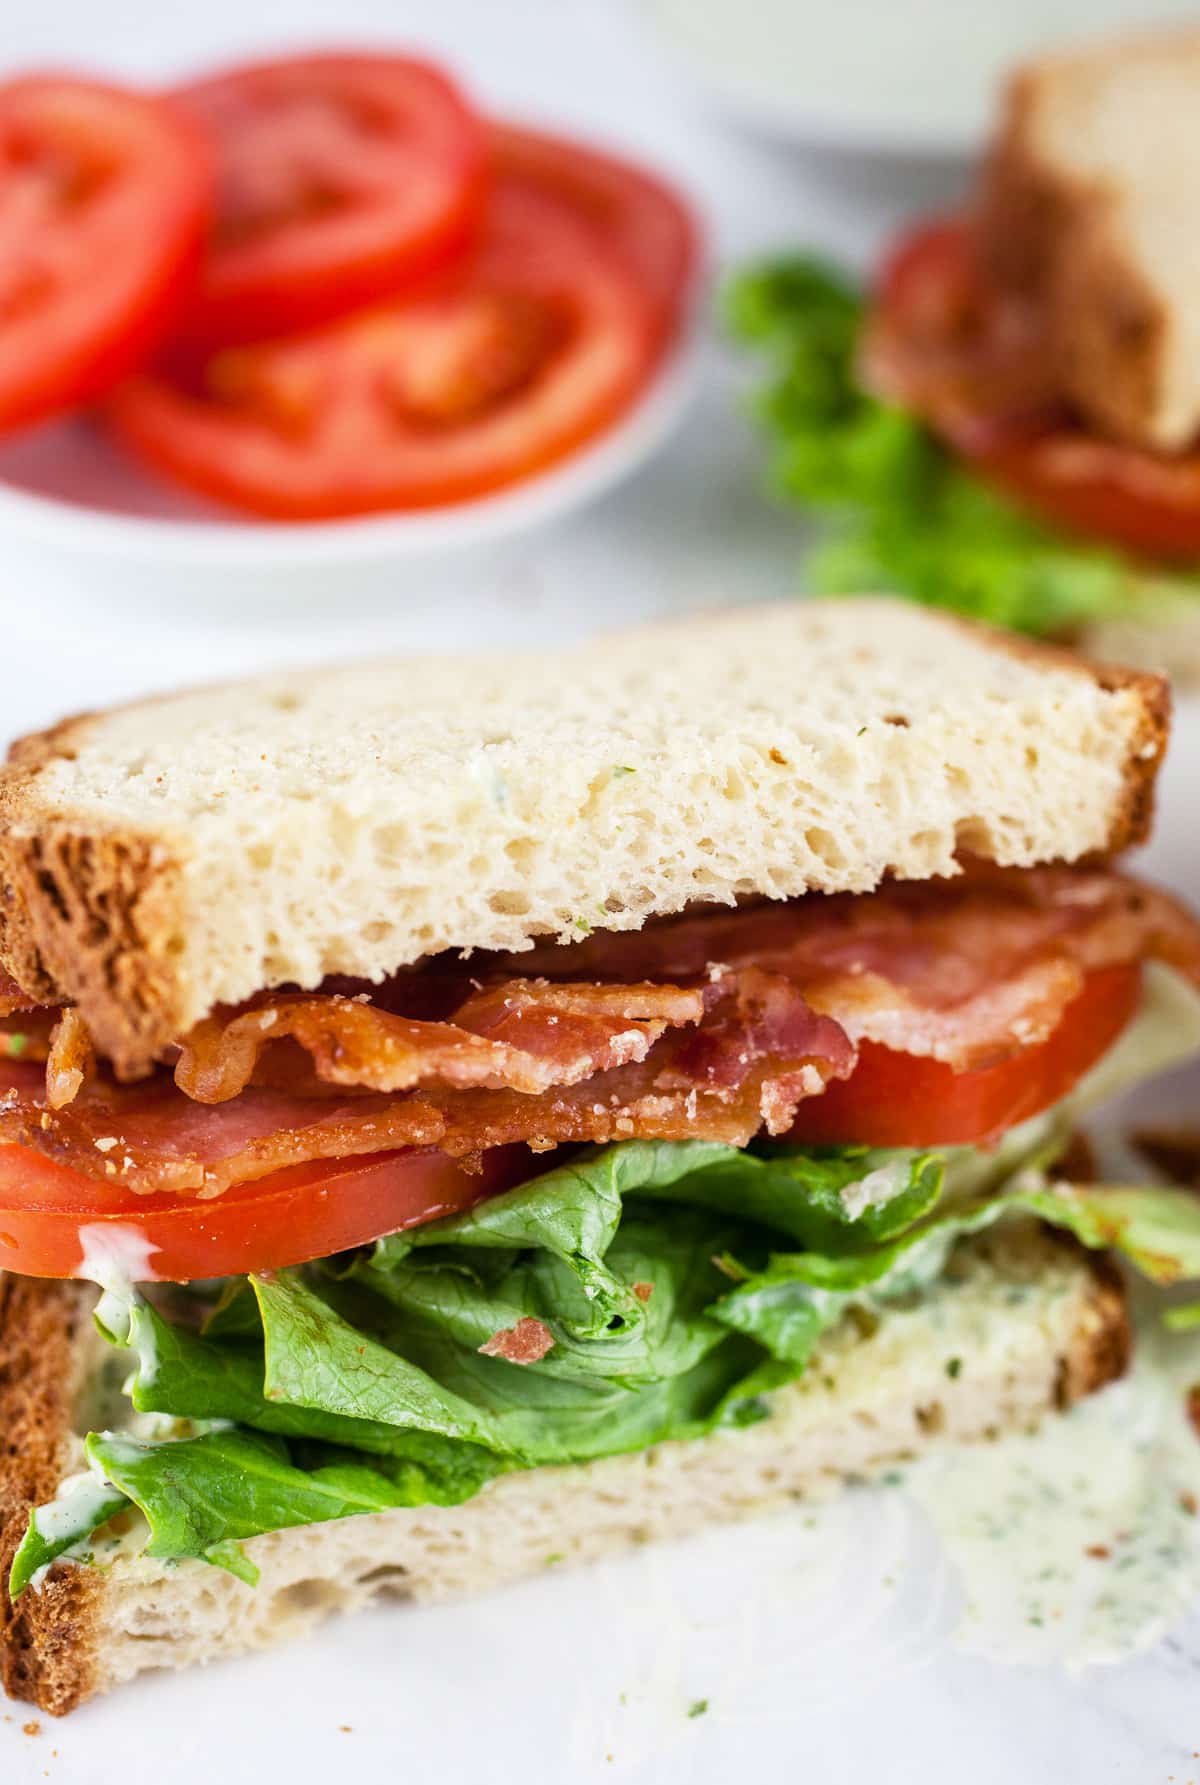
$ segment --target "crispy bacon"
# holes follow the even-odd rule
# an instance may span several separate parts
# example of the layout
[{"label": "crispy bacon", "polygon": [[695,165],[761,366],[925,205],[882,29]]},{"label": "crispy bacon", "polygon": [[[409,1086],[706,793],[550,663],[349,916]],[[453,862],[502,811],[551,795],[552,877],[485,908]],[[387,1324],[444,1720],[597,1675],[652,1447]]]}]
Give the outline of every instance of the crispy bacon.
[{"label": "crispy bacon", "polygon": [[6,1066],[0,1134],[99,1180],[117,1178],[135,1190],[211,1195],[294,1164],[430,1145],[464,1158],[510,1142],[541,1150],[561,1144],[644,1138],[705,1138],[743,1146],[759,1132],[786,1133],[801,1101],[854,1070],[858,1042],[867,1039],[966,1069],[992,1063],[1045,1040],[1092,970],[1160,957],[1200,982],[1200,929],[1166,896],[1105,870],[975,868],[957,880],[893,884],[867,897],[821,897],[659,922],[638,933],[604,933],[565,949],[548,943],[520,956],[438,962],[398,975],[363,1003],[366,989],[267,995],[248,1009],[217,1015],[186,1039],[176,1068],[137,1085],[118,1085],[100,1071],[88,1075],[85,1044],[71,1022],[55,1033],[53,1097],[25,1063]]},{"label": "crispy bacon", "polygon": [[[209,1106],[186,1095],[167,1074],[130,1086],[96,1076],[71,1103],[53,1109],[44,1093],[22,1081],[0,1100],[0,1141],[26,1145],[95,1179],[116,1178],[136,1192],[173,1191],[210,1195],[292,1165],[416,1146],[435,1146],[460,1157],[514,1141],[542,1150],[561,1143],[631,1138],[709,1138],[744,1144],[765,1125],[772,1134],[787,1129],[803,1096],[818,1094],[830,1077],[849,1074],[856,1056],[852,1045],[836,1022],[811,1010],[799,993],[777,978],[750,969],[692,994],[703,1015],[699,1025],[668,1030],[644,1055],[532,1095],[512,1088],[432,1082],[401,1093],[350,1091],[333,1098],[324,1085],[301,1093],[252,1082],[224,1102]],[[635,1020],[617,1012],[651,1009],[651,988],[602,988],[592,1002],[623,1024]]]},{"label": "crispy bacon", "polygon": [[514,1364],[527,1365],[540,1361],[552,1349],[555,1342],[551,1330],[541,1321],[529,1315],[519,1319],[512,1328],[499,1330],[477,1348],[482,1355],[501,1358]]},{"label": "crispy bacon", "polygon": [[430,1082],[462,1089],[507,1089],[532,1096],[558,1085],[569,1085],[628,1062],[642,1060],[668,1026],[696,1024],[705,1011],[702,992],[668,985],[613,987],[509,980],[465,999],[452,1022],[420,1021],[344,996],[291,994],[273,997],[240,1014],[212,1016],[186,1036],[175,1071],[176,1082],[191,1099],[216,1104],[240,1095],[256,1075],[263,1052],[288,1037],[305,1050],[319,1079],[340,1087],[397,1093]]},{"label": "crispy bacon", "polygon": [[960,1071],[985,1066],[1047,1039],[1090,971],[1154,957],[1165,961],[1200,985],[1200,928],[1189,912],[1166,894],[1111,871],[1050,868],[1011,870],[975,863],[960,879],[890,884],[875,895],[819,897],[728,912],[692,914],[632,933],[599,933],[565,951],[546,943],[516,960],[550,978],[569,951],[571,972],[603,981],[660,975],[675,981],[752,963],[797,985],[810,1005],[835,1019],[855,1041],[872,1040],[899,1051],[938,1058]]},{"label": "crispy bacon", "polygon": [[989,283],[976,257],[972,230],[964,219],[916,231],[884,269],[879,295],[859,342],[857,372],[863,387],[878,397],[923,416],[941,436],[970,455],[1050,428],[1079,436],[1062,394],[1060,365],[1040,307],[1026,295]]},{"label": "crispy bacon", "polygon": [[89,1032],[77,1010],[69,1007],[63,1010],[51,1034],[46,1064],[46,1096],[50,1107],[57,1110],[75,1099],[95,1065],[95,1053]]}]

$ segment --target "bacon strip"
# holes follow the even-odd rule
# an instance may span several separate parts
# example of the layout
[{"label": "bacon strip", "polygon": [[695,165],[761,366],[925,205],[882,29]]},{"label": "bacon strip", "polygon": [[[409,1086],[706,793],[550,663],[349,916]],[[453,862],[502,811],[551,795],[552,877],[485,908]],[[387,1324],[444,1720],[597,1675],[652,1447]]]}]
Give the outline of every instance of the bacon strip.
[{"label": "bacon strip", "polygon": [[514,1364],[527,1365],[540,1361],[552,1349],[555,1342],[551,1330],[541,1321],[529,1315],[519,1319],[513,1327],[496,1332],[477,1349],[482,1355],[502,1358]]},{"label": "bacon strip", "polygon": [[[852,1071],[863,1039],[970,1069],[1044,1041],[1092,970],[1158,957],[1200,982],[1200,928],[1174,900],[1111,872],[1062,869],[1008,871],[978,866],[958,880],[890,885],[869,897],[823,897],[657,923],[636,934],[601,934],[565,949],[551,943],[514,958],[537,977],[515,978],[512,959],[475,957],[470,968],[442,960],[392,979],[366,1004],[343,994],[281,994],[213,1020],[187,1040],[175,1074],[124,1087],[97,1073],[57,1109],[28,1065],[6,1067],[0,1134],[99,1180],[117,1178],[135,1190],[212,1194],[294,1164],[432,1145],[462,1157],[514,1141],[540,1150],[560,1144],[638,1138],[706,1138],[744,1146],[759,1132],[786,1133],[802,1100]],[[80,1062],[68,1025],[55,1049],[67,1074]]]},{"label": "bacon strip", "polygon": [[77,1011],[70,1007],[63,1010],[51,1034],[46,1064],[46,1096],[51,1109],[58,1109],[74,1100],[95,1065],[95,1053],[89,1032]]},{"label": "bacon strip", "polygon": [[[703,1014],[698,1025],[669,1030],[643,1055],[534,1095],[513,1089],[433,1083],[402,1093],[352,1091],[336,1098],[322,1086],[305,1094],[251,1082],[229,1100],[210,1106],[185,1095],[167,1074],[129,1086],[96,1077],[71,1102],[53,1109],[41,1088],[18,1082],[0,1102],[0,1141],[25,1145],[94,1179],[116,1178],[136,1192],[173,1191],[217,1195],[229,1187],[313,1159],[337,1159],[414,1146],[436,1146],[461,1157],[512,1141],[540,1150],[559,1144],[640,1136],[670,1139],[707,1137],[744,1145],[765,1125],[775,1134],[788,1128],[803,1097],[819,1093],[829,1078],[851,1072],[856,1051],[837,1023],[813,1011],[787,982],[750,970],[688,995]],[[651,1008],[650,988],[603,988],[592,1002],[611,1011]],[[563,1006],[576,1000],[577,987],[564,990]],[[491,1011],[499,1025],[515,1014]]]},{"label": "bacon strip", "polygon": [[[835,1019],[855,1041],[872,1040],[896,1050],[936,1058],[961,1071],[984,1066],[1046,1040],[1092,970],[1154,958],[1163,960],[1200,985],[1200,928],[1190,913],[1167,894],[1110,871],[1051,868],[1012,870],[974,863],[960,879],[891,884],[877,893],[813,898],[722,913],[684,916],[634,933],[599,933],[569,949],[571,971],[605,980],[656,974],[683,980],[712,971],[715,962],[738,972],[749,962],[783,976],[801,990],[810,1005]],[[549,978],[568,951],[545,943],[517,960]]]},{"label": "bacon strip", "polygon": [[555,1085],[569,1085],[630,1061],[640,1061],[669,1026],[696,1024],[705,1012],[702,992],[666,985],[607,987],[511,980],[468,998],[449,1023],[415,1020],[342,996],[279,995],[239,1015],[210,1017],[185,1037],[175,1072],[176,1083],[192,1100],[221,1103],[241,1094],[257,1073],[263,1052],[288,1037],[307,1051],[318,1078],[332,1085],[393,1093],[431,1082],[458,1088],[508,1089],[533,1096]]},{"label": "bacon strip", "polygon": [[887,280],[864,328],[857,355],[857,374],[866,391],[924,417],[943,438],[968,455],[980,454],[1011,441],[1051,430],[1070,439],[1085,440],[1064,398],[1054,344],[1038,305],[1025,294],[999,288],[985,278],[975,256],[970,223],[964,219],[936,230],[937,241],[925,244],[937,278],[913,279],[906,295],[903,281]]}]

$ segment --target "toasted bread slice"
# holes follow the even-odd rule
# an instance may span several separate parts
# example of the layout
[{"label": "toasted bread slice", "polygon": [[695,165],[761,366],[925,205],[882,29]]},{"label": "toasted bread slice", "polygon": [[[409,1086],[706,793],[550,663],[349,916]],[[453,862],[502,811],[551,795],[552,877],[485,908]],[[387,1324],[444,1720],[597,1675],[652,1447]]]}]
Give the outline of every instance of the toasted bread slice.
[{"label": "toasted bread slice", "polygon": [[1200,237],[1196,231],[1194,185],[1200,93],[1200,30],[1196,28],[1093,43],[1032,61],[1013,75],[989,161],[981,223],[982,247],[991,276],[1032,295],[1041,307],[1067,394],[1095,427],[1139,447],[1167,452],[1183,448],[1200,432]]},{"label": "toasted bread slice", "polygon": [[[264,1535],[245,1546],[262,1573],[257,1588],[200,1561],[168,1566],[126,1553],[101,1570],[59,1561],[41,1586],[5,1608],[3,1679],[8,1691],[56,1715],[150,1668],[177,1668],[270,1645],[306,1632],[331,1611],[355,1610],[382,1598],[433,1601],[490,1589],[559,1561],[590,1561],[645,1539],[677,1536],[830,1488],[919,1453],[933,1443],[984,1439],[1032,1424],[1119,1376],[1128,1360],[1129,1328],[1121,1283],[1107,1263],[1033,1223],[1020,1222],[959,1245],[947,1277],[912,1304],[889,1310],[870,1334],[850,1318],[830,1335],[802,1380],[771,1397],[771,1416],[754,1426],[580,1466],[540,1469],[501,1477],[461,1507],[405,1509]],[[4,1509],[0,1561],[6,1573],[32,1504],[52,1497],[61,1474],[78,1466],[71,1426],[71,1392],[90,1354],[79,1287],[8,1279],[0,1288],[0,1504]]]},{"label": "toasted bread slice", "polygon": [[696,902],[874,889],[888,873],[912,879],[954,873],[960,851],[1016,866],[1115,851],[1143,836],[1167,726],[1164,687],[1151,678],[1104,670],[897,602],[786,603],[613,636],[580,648],[514,657],[411,658],[191,693],[78,719],[18,743],[0,777],[0,965],[40,999],[75,1002],[118,1072],[136,1074],[210,1009],[285,982],[311,988],[331,973],[376,978],[441,949],[520,949],[539,934],[573,939],[597,927],[628,929]]}]

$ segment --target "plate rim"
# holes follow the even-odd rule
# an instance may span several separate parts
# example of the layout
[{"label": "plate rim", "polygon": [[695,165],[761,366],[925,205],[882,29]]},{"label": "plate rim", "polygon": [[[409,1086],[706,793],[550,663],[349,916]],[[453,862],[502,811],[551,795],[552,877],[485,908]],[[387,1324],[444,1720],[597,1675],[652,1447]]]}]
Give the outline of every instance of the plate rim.
[{"label": "plate rim", "polygon": [[21,488],[0,478],[0,529],[13,546],[147,564],[186,556],[190,568],[271,567],[299,558],[306,564],[344,564],[368,559],[424,557],[483,546],[556,519],[604,495],[658,450],[678,426],[700,383],[703,308],[698,287],[678,333],[653,376],[626,414],[599,436],[559,463],[493,495],[430,510],[374,514],[317,521],[278,521],[231,518],[196,519],[127,514]]}]

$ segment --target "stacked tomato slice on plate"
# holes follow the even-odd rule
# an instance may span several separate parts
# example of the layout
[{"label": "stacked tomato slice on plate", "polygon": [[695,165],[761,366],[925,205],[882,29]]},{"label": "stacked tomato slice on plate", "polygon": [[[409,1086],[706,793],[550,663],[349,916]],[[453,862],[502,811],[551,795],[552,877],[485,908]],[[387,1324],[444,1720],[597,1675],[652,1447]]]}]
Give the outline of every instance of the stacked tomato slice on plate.
[{"label": "stacked tomato slice on plate", "polygon": [[94,397],[111,386],[158,344],[197,277],[210,201],[211,178],[206,141],[187,121],[158,100],[90,82],[30,77],[0,88],[0,428],[30,423]]},{"label": "stacked tomato slice on plate", "polygon": [[681,324],[697,256],[696,224],[681,197],[647,172],[574,143],[479,118],[443,72],[411,57],[338,53],[250,65],[152,97],[61,77],[23,80],[0,89],[0,428],[17,426],[102,398],[105,424],[152,467],[208,496],[271,518],[310,519],[454,503],[489,493],[550,466],[609,427],[638,399]]}]

